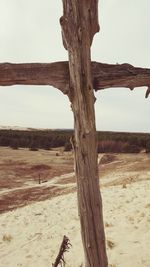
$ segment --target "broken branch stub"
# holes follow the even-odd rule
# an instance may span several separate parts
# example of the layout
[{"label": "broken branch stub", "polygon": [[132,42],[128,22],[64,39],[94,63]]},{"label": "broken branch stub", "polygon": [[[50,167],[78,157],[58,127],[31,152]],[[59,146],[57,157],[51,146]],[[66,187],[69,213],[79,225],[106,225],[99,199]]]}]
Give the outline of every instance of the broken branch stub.
[{"label": "broken branch stub", "polygon": [[145,96],[145,98],[149,98],[148,97],[150,93],[150,86],[148,86]]},{"label": "broken branch stub", "polygon": [[94,35],[99,31],[100,27],[99,28],[98,17],[98,0],[83,0],[78,1],[70,0],[71,1],[66,0],[62,0],[63,4],[63,15],[60,19],[60,23],[62,28],[62,34],[63,44],[66,50],[71,49],[74,45],[74,38],[71,38],[72,35],[76,36],[76,37],[80,42],[82,37],[82,35],[86,33],[86,35],[89,37],[85,39],[87,40],[88,39],[91,46],[93,39]]},{"label": "broken branch stub", "polygon": [[[94,62],[92,62],[92,68],[93,86],[95,90],[96,91],[101,90],[109,88],[128,88],[132,90],[137,87],[141,87],[146,86],[149,88],[150,82],[150,69],[145,68],[135,67],[131,65],[126,63],[122,64],[118,64],[114,65],[115,64],[109,64]],[[149,90],[147,90],[147,92],[146,96],[148,96],[149,92]]]}]

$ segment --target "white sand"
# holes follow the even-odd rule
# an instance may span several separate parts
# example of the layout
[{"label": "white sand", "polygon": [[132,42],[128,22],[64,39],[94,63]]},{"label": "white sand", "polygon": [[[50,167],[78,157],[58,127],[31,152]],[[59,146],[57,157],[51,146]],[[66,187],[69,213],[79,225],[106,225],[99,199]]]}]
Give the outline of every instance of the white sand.
[{"label": "white sand", "polygon": [[[71,194],[58,197],[51,200],[36,203],[19,209],[14,211],[5,213],[0,216],[0,267],[15,267],[19,266],[28,267],[51,267],[56,257],[64,234],[69,237],[72,246],[69,252],[65,253],[66,267],[79,267],[83,261],[83,252],[80,234],[80,227],[78,218],[77,207],[76,194]],[[103,204],[104,210],[104,217],[107,242],[107,250],[110,266],[115,267],[150,267],[150,190],[150,181],[142,181],[127,185],[127,188],[122,188],[122,186],[114,186],[102,189]]]}]

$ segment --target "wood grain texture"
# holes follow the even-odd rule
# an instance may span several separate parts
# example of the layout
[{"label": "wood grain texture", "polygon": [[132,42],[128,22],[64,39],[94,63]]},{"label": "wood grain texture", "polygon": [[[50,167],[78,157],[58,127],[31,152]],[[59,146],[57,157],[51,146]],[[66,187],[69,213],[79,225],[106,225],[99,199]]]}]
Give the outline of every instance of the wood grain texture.
[{"label": "wood grain texture", "polygon": [[68,62],[56,62],[54,63],[24,63],[20,64],[14,63],[16,64],[10,63],[1,63],[0,66],[0,85],[2,86],[6,86],[19,84],[28,85],[50,85],[55,87],[61,90],[64,94],[68,94],[69,79],[69,75]]},{"label": "wood grain texture", "polygon": [[[69,63],[66,61],[60,61],[62,62],[46,63],[23,63],[25,64],[0,63],[0,86],[6,86],[18,84],[31,85],[50,85],[60,90],[65,94],[69,94],[70,88],[70,84]],[[126,88],[133,89],[137,87],[141,87],[145,86],[150,87],[150,69],[144,68],[135,67],[131,65],[126,63],[122,64],[110,64],[94,62],[91,62],[91,73],[92,85],[95,91],[111,88],[123,87]],[[149,94],[147,92],[146,96]]]},{"label": "wood grain texture", "polygon": [[[91,66],[90,47],[95,33],[99,28],[97,24],[97,1],[93,0],[82,1],[72,0],[63,0],[64,15],[61,19],[62,33],[64,46],[68,51],[69,59],[70,89],[69,96],[72,106],[74,117],[74,137],[72,141],[74,150],[75,160],[75,170],[77,181],[78,204],[81,228],[81,232],[85,256],[85,267],[108,267],[105,243],[105,239],[102,209],[102,202],[99,187],[99,179],[97,159],[97,146],[94,105],[95,99],[92,84]],[[94,23],[94,15],[96,20]],[[90,20],[92,16],[93,21]]]},{"label": "wood grain texture", "polygon": [[132,90],[136,87],[141,87],[145,86],[149,87],[150,83],[150,69],[144,68],[135,67],[131,65],[126,63],[122,64],[115,64],[117,65],[111,64],[106,64],[102,63],[92,62],[93,85],[95,91],[110,88],[122,87],[131,89]]}]

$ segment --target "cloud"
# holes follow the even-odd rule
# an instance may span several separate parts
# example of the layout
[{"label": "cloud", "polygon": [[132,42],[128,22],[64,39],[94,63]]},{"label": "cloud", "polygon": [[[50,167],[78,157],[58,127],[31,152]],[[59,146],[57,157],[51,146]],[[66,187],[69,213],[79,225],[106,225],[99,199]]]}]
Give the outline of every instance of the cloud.
[{"label": "cloud", "polygon": [[3,101],[0,106],[0,125],[14,125],[35,127],[44,128],[69,128],[73,127],[73,119],[70,104],[68,98],[60,92],[54,88],[49,86],[41,87],[43,86],[12,86],[10,92],[10,87],[0,87],[0,94]]},{"label": "cloud", "polygon": [[96,115],[97,127],[98,129],[118,131],[129,131],[128,129],[133,132],[150,132],[149,113],[150,109],[149,105],[149,101],[145,100],[144,94],[145,92],[145,88],[139,88],[135,91],[128,93],[128,89],[116,88],[111,89],[106,90],[108,91],[98,93],[96,104]]},{"label": "cloud", "polygon": [[[64,60],[68,59],[67,53],[62,44],[61,31],[59,23],[59,19],[62,15],[62,1],[36,0],[0,0],[0,37],[1,41],[0,46],[0,62],[50,62]],[[92,48],[92,59],[99,62],[116,63],[125,63],[127,62],[136,66],[149,67],[150,49],[150,37],[149,33],[150,23],[149,17],[150,1],[146,0],[138,0],[134,1],[128,0],[124,1],[114,0],[101,0],[99,3],[99,12],[101,31],[95,36]],[[9,125],[23,125],[32,127],[61,128],[69,128],[73,127],[73,120],[69,102],[58,90],[46,87],[18,86],[4,88],[0,86],[0,124]],[[150,131],[150,127],[147,114],[150,114],[150,110],[149,99],[144,100],[144,94],[143,89],[136,89],[132,93],[126,89],[107,89],[109,90],[97,94],[96,114],[97,118],[97,126],[99,130],[113,130],[136,131]]]}]

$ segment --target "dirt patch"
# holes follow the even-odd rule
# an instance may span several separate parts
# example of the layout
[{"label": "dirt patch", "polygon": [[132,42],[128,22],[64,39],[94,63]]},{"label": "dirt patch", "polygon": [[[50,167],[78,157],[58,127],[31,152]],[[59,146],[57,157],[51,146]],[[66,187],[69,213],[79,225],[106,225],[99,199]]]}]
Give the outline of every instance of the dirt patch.
[{"label": "dirt patch", "polygon": [[[73,155],[70,151],[65,153],[58,150],[59,156],[56,155],[57,151],[48,151],[40,150],[36,152],[32,152],[28,150],[13,150],[9,148],[0,148],[0,213],[27,205],[33,202],[46,200],[59,195],[66,194],[75,190],[76,190],[76,179],[73,173]],[[102,187],[122,185],[125,189],[128,184],[138,181],[149,179],[150,171],[150,155],[142,153],[143,154],[109,154],[103,155],[99,165],[101,183]],[[39,186],[39,176],[41,184]]]},{"label": "dirt patch", "polygon": [[76,183],[76,179],[75,175],[71,175],[68,177],[67,178],[67,174],[66,177],[62,178],[59,182],[61,184],[67,184],[65,185],[69,184]]},{"label": "dirt patch", "polygon": [[19,207],[22,207],[38,201],[43,201],[47,199],[51,199],[52,198],[63,194],[67,194],[75,191],[75,188],[68,188],[70,187],[62,188],[58,188],[57,186],[41,187],[43,186],[39,187],[38,187],[26,189],[22,189],[16,190],[12,192],[0,196],[0,204],[1,202],[0,209],[0,213],[4,213],[4,212],[13,210]]},{"label": "dirt patch", "polygon": [[[0,147],[0,213],[19,207],[26,205],[32,202],[45,200],[60,194],[66,194],[71,189],[62,187],[62,188],[57,187],[53,186],[44,186],[43,182],[47,182],[51,181],[54,177],[58,177],[67,173],[73,172],[73,156],[71,152],[63,152],[58,149],[54,151],[50,151],[40,150],[36,152],[29,151],[28,149],[23,149],[15,150],[8,148],[4,147]],[[40,180],[41,185],[39,185],[39,176]],[[60,153],[58,158],[57,153]]]},{"label": "dirt patch", "polygon": [[37,164],[39,165],[35,165],[31,166],[31,170],[35,171],[39,171],[50,170],[52,167],[45,164]]},{"label": "dirt patch", "polygon": [[107,164],[117,160],[117,156],[114,154],[107,154],[103,155],[101,159],[99,164]]},{"label": "dirt patch", "polygon": [[29,184],[29,185],[33,184],[34,185],[39,183],[39,175],[42,182],[44,180],[50,181],[53,177],[62,175],[63,174],[68,173],[73,171],[73,157],[71,153],[67,152],[58,157],[56,155],[56,151],[46,151],[40,150],[36,152],[32,152],[26,149],[16,150],[1,147],[0,150],[0,190],[16,188],[20,187],[21,188]]}]

